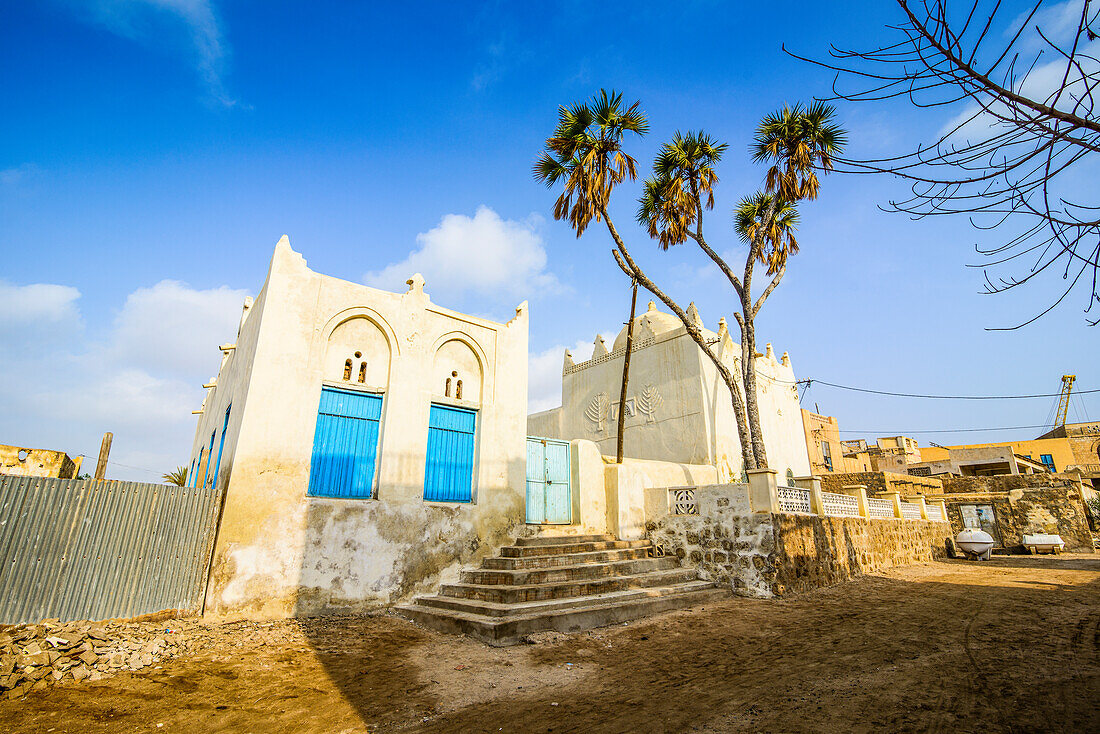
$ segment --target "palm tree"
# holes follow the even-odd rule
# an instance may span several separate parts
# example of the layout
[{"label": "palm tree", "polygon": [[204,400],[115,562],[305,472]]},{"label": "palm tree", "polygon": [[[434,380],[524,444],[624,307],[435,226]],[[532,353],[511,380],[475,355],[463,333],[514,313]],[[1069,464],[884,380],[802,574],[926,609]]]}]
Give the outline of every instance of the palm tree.
[{"label": "palm tree", "polygon": [[[633,181],[636,177],[636,160],[622,151],[622,139],[627,132],[642,136],[648,131],[648,122],[637,101],[624,110],[621,94],[602,90],[589,103],[560,108],[558,125],[553,135],[546,141],[546,150],[535,164],[534,177],[549,188],[560,181],[564,181],[564,190],[555,204],[554,215],[557,220],[568,218],[579,239],[593,218],[599,221],[606,218],[606,207],[614,188],[628,177]],[[638,280],[631,275],[632,291],[617,421],[616,462],[621,464],[623,457],[625,407],[632,347]]]},{"label": "palm tree", "polygon": [[559,220],[568,218],[579,238],[593,218],[600,221],[613,189],[628,177],[633,181],[636,177],[636,160],[622,151],[622,139],[627,132],[643,136],[648,130],[648,122],[637,101],[623,110],[622,95],[602,90],[588,103],[559,108],[559,123],[554,133],[546,142],[546,150],[534,166],[534,178],[550,187],[564,180],[564,190],[555,204],[554,217]]},{"label": "palm tree", "polygon": [[[637,218],[664,250],[692,239],[724,270],[740,295],[740,284],[726,263],[708,244],[703,233],[703,212],[714,207],[713,189],[718,180],[715,168],[728,146],[717,142],[701,130],[682,134],[678,130],[671,141],[663,145],[654,162],[654,176],[644,182]],[[731,392],[731,400],[742,449],[744,469],[755,469],[759,465],[747,415],[746,401],[743,397],[744,376],[736,380],[710,349],[705,348]]]},{"label": "palm tree", "polygon": [[[785,232],[790,241],[783,247],[779,242],[783,227],[781,213],[785,212],[789,223],[793,225],[797,220],[796,206],[798,201],[816,199],[819,191],[818,168],[824,175],[832,169],[833,158],[841,152],[846,142],[846,133],[834,122],[836,110],[831,106],[817,101],[804,110],[801,105],[785,106],[781,111],[765,116],[759,125],[751,148],[754,162],[771,164],[766,176],[764,198],[751,197],[758,203],[753,221],[744,232],[752,231],[740,293],[743,361],[748,418],[758,465],[768,466],[760,423],[754,362],[756,353],[755,318],[766,300],[782,279],[788,255],[798,251],[789,226]],[[757,259],[767,264],[771,281],[755,302],[752,297],[752,275]]]},{"label": "palm tree", "polygon": [[181,487],[186,486],[188,474],[188,467],[184,466],[179,466],[177,469],[169,473],[164,474],[163,477],[164,481],[168,484]]},{"label": "palm tree", "polygon": [[[794,235],[799,219],[799,214],[794,205],[780,199],[776,211],[772,212],[773,195],[760,191],[752,196],[743,198],[734,211],[735,229],[740,238],[747,243],[753,243],[759,239],[762,245],[756,249],[757,261],[767,266],[767,275],[775,275],[785,266],[788,256],[799,251],[798,243]],[[772,219],[766,223],[764,218],[770,214]]]},{"label": "palm tree", "polygon": [[[846,140],[843,131],[833,123],[834,109],[819,102],[804,110],[799,104],[766,116],[759,124],[751,151],[755,162],[769,163],[765,190],[743,200],[735,211],[735,223],[739,235],[750,245],[741,277],[708,243],[703,232],[703,212],[713,207],[713,186],[718,182],[714,169],[727,146],[715,142],[703,132],[674,135],[672,141],[664,145],[654,161],[654,176],[645,182],[637,218],[664,250],[692,239],[724,273],[738,296],[739,310],[733,314],[741,330],[741,386],[744,392],[744,405],[739,410],[735,395],[735,412],[743,447],[751,443],[751,460],[745,459],[746,468],[768,467],[759,415],[755,363],[756,353],[754,319],[783,276],[787,258],[799,250],[793,231],[797,223],[797,201],[816,198],[820,186],[815,168],[827,173]],[[754,302],[751,282],[756,262],[763,262],[772,281]],[[741,421],[748,425],[743,431]]]}]

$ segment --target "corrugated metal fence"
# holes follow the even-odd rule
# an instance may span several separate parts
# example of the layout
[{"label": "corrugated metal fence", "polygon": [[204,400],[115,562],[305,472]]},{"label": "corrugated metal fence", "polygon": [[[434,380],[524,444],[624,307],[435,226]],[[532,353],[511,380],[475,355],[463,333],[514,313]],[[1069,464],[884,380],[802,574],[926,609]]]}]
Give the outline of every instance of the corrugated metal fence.
[{"label": "corrugated metal fence", "polygon": [[6,476],[0,475],[0,623],[27,623],[55,617],[63,621],[135,616],[167,609],[200,611],[220,503],[220,493],[213,488],[192,488],[143,483]]}]

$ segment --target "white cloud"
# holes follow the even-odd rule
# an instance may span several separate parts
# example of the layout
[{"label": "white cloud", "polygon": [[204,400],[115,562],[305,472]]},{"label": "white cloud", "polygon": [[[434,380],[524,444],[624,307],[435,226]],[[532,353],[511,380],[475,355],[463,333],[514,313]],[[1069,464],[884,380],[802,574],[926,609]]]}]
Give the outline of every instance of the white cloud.
[{"label": "white cloud", "polygon": [[543,221],[536,214],[523,221],[505,220],[490,208],[481,206],[473,217],[449,213],[430,231],[417,235],[418,249],[411,252],[406,259],[364,276],[364,283],[387,290],[403,291],[403,284],[416,271],[425,277],[427,291],[435,296],[452,297],[469,292],[485,296],[505,296],[510,299],[530,297],[534,292],[561,289],[557,278],[546,270],[547,256],[536,227]]},{"label": "white cloud", "polygon": [[223,286],[215,289],[196,290],[179,281],[164,280],[151,287],[138,289],[129,295],[116,320],[110,348],[116,361],[136,366],[157,374],[193,375],[216,370],[220,356],[216,349],[219,344],[233,341],[240,318],[242,301],[248,293]]},{"label": "white cloud", "polygon": [[19,332],[54,326],[68,321],[71,327],[79,323],[79,313],[75,304],[80,296],[79,290],[73,287],[53,284],[35,284],[19,286],[0,281],[0,333]]},{"label": "white cloud", "polygon": [[238,103],[225,92],[223,77],[228,48],[225,42],[219,21],[211,0],[94,0],[90,5],[79,8],[85,14],[90,14],[91,19],[120,36],[151,45],[162,46],[164,40],[153,26],[167,18],[184,24],[188,33],[196,67],[214,98],[228,107]]},{"label": "white cloud", "polygon": [[[529,355],[528,370],[528,412],[533,413],[561,406],[562,371],[565,345],[555,345],[541,352],[534,352]],[[575,363],[585,361],[592,356],[595,336],[592,341],[579,341],[568,348]],[[601,332],[609,351],[613,346],[613,341],[618,332]]]},{"label": "white cloud", "polygon": [[[1032,30],[1026,31],[1021,37],[1025,50],[1036,50],[1044,47],[1049,51],[1049,47],[1040,35],[1034,32],[1034,28],[1040,29],[1044,37],[1057,44],[1071,42],[1078,28],[1084,6],[1084,0],[1067,0],[1065,2],[1040,9],[1031,19]],[[1030,13],[1030,8],[1020,14],[1004,32],[1004,36],[1010,38],[1014,36]]]},{"label": "white cloud", "polygon": [[186,461],[196,425],[191,411],[202,403],[202,383],[216,372],[221,358],[216,345],[235,339],[244,292],[225,287],[201,290],[170,279],[128,294],[109,331],[101,340],[86,340],[79,330],[78,290],[69,286],[46,284],[16,286],[0,283],[0,324],[25,324],[5,335],[5,358],[0,361],[0,432],[5,442],[61,449],[73,454],[94,454],[104,431],[115,432],[109,477],[156,481],[165,473]]},{"label": "white cloud", "polygon": [[[1078,49],[1078,60],[1086,76],[1075,68],[1066,73],[1066,63],[1043,39],[1035,28],[1041,29],[1046,38],[1068,50],[1077,30],[1083,4],[1081,0],[1068,1],[1039,11],[1032,20],[1029,29],[1021,35],[1020,49],[1023,53],[1042,51],[1044,56],[1038,57],[1053,59],[1036,65],[1027,72],[1025,78],[1014,80],[1012,90],[1027,97],[1053,104],[1058,109],[1072,112],[1083,94],[1089,77],[1094,78],[1100,71],[1100,64],[1096,60],[1100,47],[1100,41],[1081,40]],[[1005,129],[1004,125],[974,102],[969,102],[940,129],[940,136],[952,133],[951,140],[978,142],[992,137]],[[993,112],[1008,116],[1008,107],[998,102],[992,102],[989,107]],[[1006,31],[1007,36],[1014,35],[1025,18],[1025,14],[1017,18]],[[1064,83],[1064,88],[1055,103],[1051,97]]]}]

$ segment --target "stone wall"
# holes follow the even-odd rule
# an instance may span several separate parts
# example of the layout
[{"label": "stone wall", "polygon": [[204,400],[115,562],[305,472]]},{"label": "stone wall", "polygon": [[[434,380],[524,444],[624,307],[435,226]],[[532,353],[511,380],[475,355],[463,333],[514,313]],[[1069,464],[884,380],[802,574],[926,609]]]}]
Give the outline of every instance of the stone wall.
[{"label": "stone wall", "polygon": [[952,535],[948,523],[919,520],[846,518],[783,514],[772,516],[776,540],[772,586],[775,594],[807,591],[811,589],[838,584],[861,575],[893,567],[929,561],[946,556],[946,540]]},{"label": "stone wall", "polygon": [[991,505],[993,510],[999,546],[1011,552],[1024,552],[1022,538],[1023,534],[1044,533],[1060,535],[1066,544],[1066,550],[1076,552],[1093,552],[1093,546],[1080,489],[1075,478],[1036,474],[983,477],[958,477],[944,483],[948,493],[943,496],[953,530],[957,532],[963,528],[960,505]]},{"label": "stone wall", "polygon": [[944,491],[943,484],[939,478],[923,477],[884,471],[872,472],[828,473],[821,475],[822,490],[832,492],[840,492],[844,486],[863,485],[867,487],[868,496],[889,492],[897,492],[905,496],[920,494],[929,495],[938,495]]},{"label": "stone wall", "polygon": [[685,566],[698,568],[702,576],[744,595],[768,598],[841,583],[863,574],[897,566],[929,561],[944,556],[951,530],[947,523],[890,519],[843,518],[752,512],[749,508],[748,490],[744,484],[696,488],[697,515],[669,515],[647,523],[647,535],[663,553],[677,556]]}]

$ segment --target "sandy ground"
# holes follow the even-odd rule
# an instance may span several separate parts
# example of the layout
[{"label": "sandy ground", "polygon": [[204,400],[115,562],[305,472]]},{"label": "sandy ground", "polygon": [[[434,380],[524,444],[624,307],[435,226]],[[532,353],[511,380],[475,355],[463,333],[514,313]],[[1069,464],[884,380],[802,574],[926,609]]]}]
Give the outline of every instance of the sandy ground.
[{"label": "sandy ground", "polygon": [[82,684],[63,684],[18,701],[0,701],[0,730],[11,732],[499,732],[857,731],[1100,732],[1100,555],[1002,558],[983,564],[953,561],[910,567],[781,601],[735,599],[588,633],[552,637],[538,644],[502,649],[425,630],[388,615],[217,627],[209,646],[197,654],[163,662],[164,667]]}]

